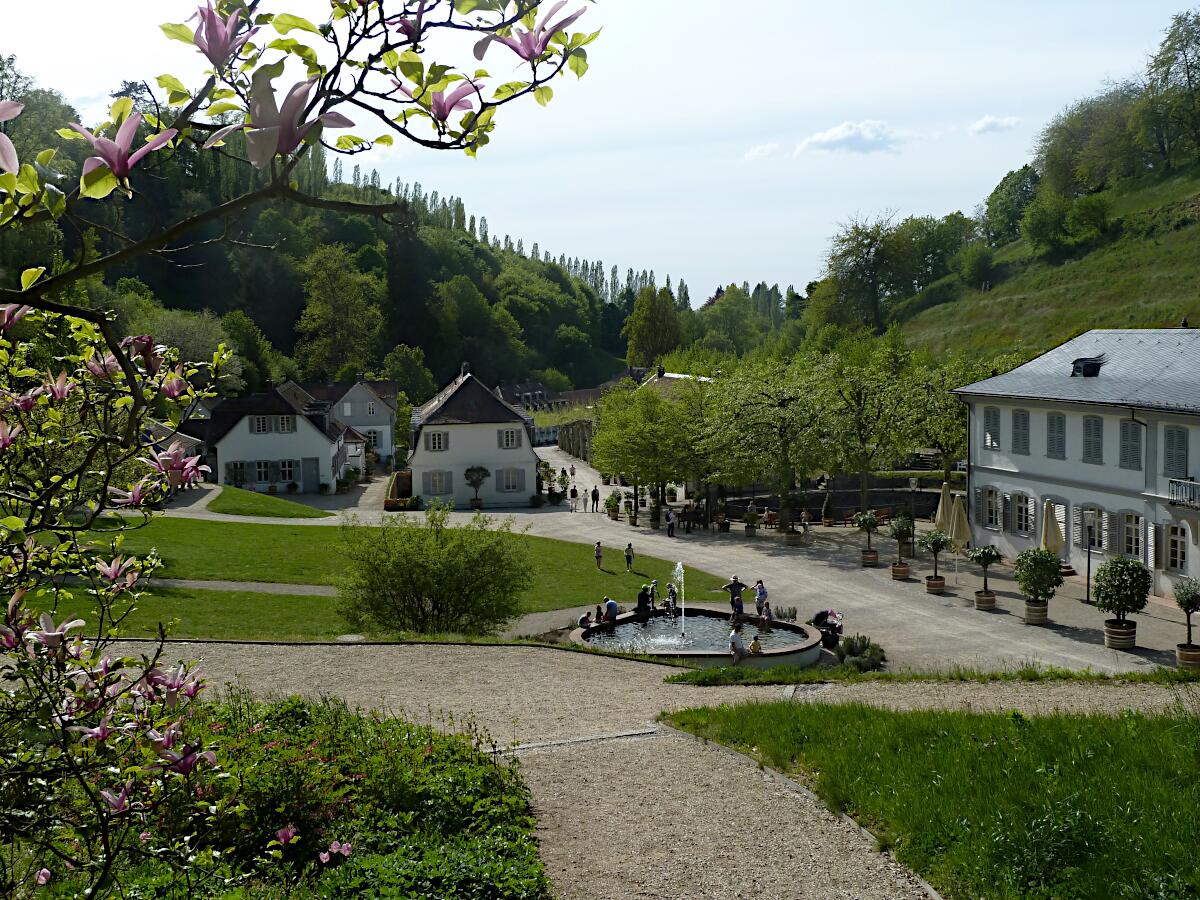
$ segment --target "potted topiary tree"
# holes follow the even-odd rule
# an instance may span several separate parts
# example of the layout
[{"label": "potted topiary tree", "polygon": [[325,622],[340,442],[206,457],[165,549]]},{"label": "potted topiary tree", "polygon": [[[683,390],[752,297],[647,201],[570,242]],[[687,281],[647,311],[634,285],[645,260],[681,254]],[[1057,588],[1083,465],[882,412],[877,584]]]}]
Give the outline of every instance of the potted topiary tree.
[{"label": "potted topiary tree", "polygon": [[907,580],[910,574],[910,564],[903,559],[903,549],[905,542],[911,540],[914,530],[914,524],[911,518],[904,515],[892,520],[889,526],[889,535],[897,541],[897,559],[891,566],[891,576],[893,580]]},{"label": "potted topiary tree", "polygon": [[1049,551],[1041,548],[1030,548],[1018,554],[1014,566],[1014,578],[1025,596],[1025,624],[1042,625],[1047,624],[1048,602],[1063,583],[1058,557]]},{"label": "potted topiary tree", "polygon": [[757,531],[757,527],[760,517],[759,513],[751,506],[743,515],[743,521],[746,534],[751,536],[755,535]]},{"label": "potted topiary tree", "polygon": [[1144,564],[1135,558],[1119,556],[1108,560],[1099,567],[1095,573],[1094,594],[1097,608],[1105,612],[1112,613],[1114,617],[1105,621],[1104,642],[1109,649],[1132,650],[1136,644],[1136,622],[1127,619],[1127,614],[1139,612],[1145,608],[1152,585],[1152,576]]},{"label": "potted topiary tree", "polygon": [[998,549],[991,545],[987,545],[968,549],[966,555],[970,560],[981,567],[983,574],[983,585],[981,590],[975,591],[975,609],[986,611],[995,609],[996,594],[988,588],[988,568],[1002,559],[1002,555]]},{"label": "potted topiary tree", "polygon": [[650,501],[649,511],[651,528],[657,530],[661,528],[662,509],[656,496]]},{"label": "potted topiary tree", "polygon": [[1200,579],[1192,578],[1184,578],[1176,584],[1174,592],[1176,603],[1185,614],[1187,623],[1187,641],[1183,644],[1177,644],[1176,653],[1177,667],[1186,671],[1200,671],[1200,647],[1192,643],[1192,615],[1200,609]]},{"label": "potted topiary tree", "polygon": [[936,594],[943,594],[945,587],[945,579],[938,574],[938,555],[952,546],[953,542],[950,536],[944,532],[937,530],[922,535],[918,540],[919,547],[933,556],[933,574],[925,577],[925,584],[927,593]]},{"label": "potted topiary tree", "polygon": [[879,520],[872,510],[856,513],[851,522],[860,530],[866,533],[867,541],[867,547],[861,550],[861,566],[866,567],[875,567],[878,563],[878,551],[871,546],[871,536],[879,527]]},{"label": "potted topiary tree", "polygon": [[482,508],[482,502],[479,496],[479,490],[491,475],[490,471],[486,467],[477,465],[466,469],[464,476],[466,482],[474,491],[474,497],[470,500],[472,509],[478,510]]},{"label": "potted topiary tree", "polygon": [[610,519],[615,521],[619,517],[621,501],[621,496],[619,491],[613,490],[606,498],[604,502],[605,509]]},{"label": "potted topiary tree", "polygon": [[821,524],[826,527],[831,527],[834,523],[832,497],[832,491],[826,490],[821,512]]}]

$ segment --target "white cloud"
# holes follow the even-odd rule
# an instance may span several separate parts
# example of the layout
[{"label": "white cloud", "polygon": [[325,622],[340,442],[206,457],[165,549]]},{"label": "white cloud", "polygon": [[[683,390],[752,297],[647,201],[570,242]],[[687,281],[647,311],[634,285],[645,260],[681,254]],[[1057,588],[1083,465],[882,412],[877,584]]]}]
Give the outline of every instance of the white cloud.
[{"label": "white cloud", "polygon": [[774,156],[781,148],[780,144],[773,142],[752,146],[744,155],[744,161],[751,162],[761,160]]},{"label": "white cloud", "polygon": [[796,155],[812,150],[839,151],[862,154],[892,150],[904,141],[905,137],[894,131],[881,121],[875,120],[866,120],[859,122],[844,122],[825,131],[814,134],[802,140],[795,150]]},{"label": "white cloud", "polygon": [[1011,130],[1021,125],[1021,119],[1014,116],[1008,116],[1000,117],[988,114],[973,123],[969,128],[970,134],[979,135]]}]

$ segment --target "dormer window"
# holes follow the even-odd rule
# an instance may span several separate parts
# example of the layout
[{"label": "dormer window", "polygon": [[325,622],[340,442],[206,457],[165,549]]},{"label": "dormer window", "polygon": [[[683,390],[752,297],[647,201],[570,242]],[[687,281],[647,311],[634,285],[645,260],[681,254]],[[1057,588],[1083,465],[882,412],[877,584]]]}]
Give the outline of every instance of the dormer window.
[{"label": "dormer window", "polygon": [[1073,361],[1071,377],[1083,377],[1087,378],[1099,376],[1102,367],[1107,361],[1107,356],[1103,354],[1096,357],[1091,357],[1079,358]]}]

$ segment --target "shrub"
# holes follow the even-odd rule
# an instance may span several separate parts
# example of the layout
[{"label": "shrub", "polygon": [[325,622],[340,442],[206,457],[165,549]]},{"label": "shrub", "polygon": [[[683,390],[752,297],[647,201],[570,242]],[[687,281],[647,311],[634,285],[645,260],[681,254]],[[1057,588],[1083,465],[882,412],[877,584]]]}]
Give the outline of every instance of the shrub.
[{"label": "shrub", "polygon": [[1031,604],[1045,604],[1053,597],[1056,591],[1063,583],[1058,556],[1043,548],[1030,548],[1018,554],[1014,566],[1014,579]]},{"label": "shrub", "polygon": [[861,672],[877,671],[883,669],[886,662],[886,655],[882,647],[870,640],[867,636],[856,634],[842,640],[835,649],[835,653],[840,663]]},{"label": "shrub", "polygon": [[1001,552],[992,545],[971,548],[966,552],[966,556],[983,570],[983,591],[988,592],[988,570],[990,566],[998,562],[1003,558]]},{"label": "shrub", "polygon": [[1187,622],[1187,637],[1186,646],[1190,648],[1194,646],[1192,642],[1192,615],[1200,610],[1200,579],[1190,578],[1183,578],[1176,584],[1174,594],[1177,605],[1185,614]]},{"label": "shrub", "polygon": [[994,251],[985,243],[980,242],[972,244],[963,249],[957,260],[957,271],[964,284],[976,290],[981,289],[990,279],[994,265]]},{"label": "shrub", "polygon": [[612,510],[620,508],[621,500],[621,494],[619,490],[614,490],[604,499],[604,505],[605,509],[611,512]]},{"label": "shrub", "polygon": [[1043,252],[1059,250],[1065,246],[1068,240],[1067,221],[1071,206],[1070,201],[1052,192],[1043,191],[1026,209],[1021,222],[1021,233],[1035,249]]},{"label": "shrub", "polygon": [[546,504],[546,497],[539,493],[531,495],[530,500],[530,504],[532,508],[540,508]]},{"label": "shrub", "polygon": [[554,506],[558,506],[562,504],[566,494],[550,490],[547,493],[547,498],[550,505]]},{"label": "shrub", "polygon": [[342,527],[344,551],[349,563],[348,571],[339,587],[339,611],[353,626],[395,632],[489,634],[520,612],[520,595],[532,582],[528,552],[514,536],[510,519],[499,524],[478,513],[467,526],[448,527],[449,506],[434,503],[427,511],[423,520],[401,517],[384,519],[382,527],[370,528],[351,523]]},{"label": "shrub", "polygon": [[1086,195],[1078,198],[1072,204],[1068,215],[1067,226],[1071,236],[1076,242],[1083,244],[1095,243],[1109,232],[1111,225],[1110,217],[1111,209],[1111,201],[1103,195]]},{"label": "shrub", "polygon": [[858,529],[865,532],[867,537],[867,550],[871,550],[871,536],[879,528],[879,520],[873,511],[869,511],[857,513],[853,518],[852,523]]},{"label": "shrub", "polygon": [[907,516],[899,516],[891,521],[889,525],[889,534],[897,543],[897,562],[903,562],[902,554],[904,543],[912,539],[915,527],[913,520]]},{"label": "shrub", "polygon": [[938,577],[938,558],[939,554],[952,546],[953,542],[949,535],[944,532],[936,530],[922,535],[918,540],[918,545],[924,550],[932,555],[934,564],[932,577]]},{"label": "shrub", "polygon": [[1128,614],[1138,612],[1145,608],[1152,585],[1152,577],[1145,565],[1138,560],[1128,557],[1118,556],[1108,560],[1099,567],[1095,574],[1094,591],[1097,608],[1105,612],[1112,613],[1117,621],[1125,621]]}]

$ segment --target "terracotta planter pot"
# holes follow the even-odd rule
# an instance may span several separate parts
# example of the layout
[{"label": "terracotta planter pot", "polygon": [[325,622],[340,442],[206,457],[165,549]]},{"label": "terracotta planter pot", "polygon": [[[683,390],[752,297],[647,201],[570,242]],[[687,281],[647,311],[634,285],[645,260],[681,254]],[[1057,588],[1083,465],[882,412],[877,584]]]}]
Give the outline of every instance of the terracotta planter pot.
[{"label": "terracotta planter pot", "polygon": [[792,546],[797,546],[803,544],[803,533],[799,531],[785,531],[784,538],[785,545]]},{"label": "terracotta planter pot", "polygon": [[1178,668],[1185,671],[1194,672],[1200,671],[1200,645],[1177,644],[1176,649],[1176,663]]},{"label": "terracotta planter pot", "polygon": [[1136,645],[1136,622],[1128,620],[1122,621],[1114,619],[1107,619],[1104,624],[1104,643],[1107,648],[1119,650],[1132,650]]},{"label": "terracotta planter pot", "polygon": [[619,518],[619,509],[608,509],[607,512],[609,518],[615,521]]},{"label": "terracotta planter pot", "polygon": [[1026,625],[1045,625],[1048,621],[1048,603],[1032,603],[1026,600],[1025,605],[1024,620]]},{"label": "terracotta planter pot", "polygon": [[473,510],[481,510],[483,505],[481,499],[471,498],[470,505]]},{"label": "terracotta planter pot", "polygon": [[944,593],[945,587],[945,580],[943,576],[934,576],[930,575],[925,577],[925,588],[927,593],[938,595]]},{"label": "terracotta planter pot", "polygon": [[862,567],[877,567],[879,556],[878,551],[873,549],[869,550],[861,550],[861,563]]},{"label": "terracotta planter pot", "polygon": [[995,609],[996,600],[996,596],[994,592],[989,590],[985,591],[975,591],[974,596],[975,607],[977,610],[988,611]]},{"label": "terracotta planter pot", "polygon": [[910,565],[906,562],[891,563],[890,569],[892,579],[903,581],[908,579],[910,575],[911,569]]},{"label": "terracotta planter pot", "polygon": [[744,526],[745,532],[748,536],[752,536],[756,535],[757,531],[757,526],[748,524]]},{"label": "terracotta planter pot", "polygon": [[638,523],[638,517],[635,515],[630,515],[628,518],[628,522],[631,527],[636,527]]}]

